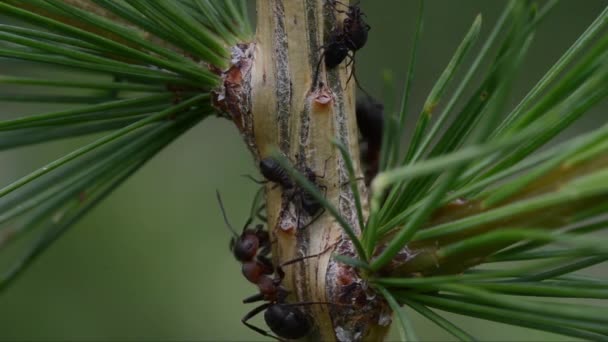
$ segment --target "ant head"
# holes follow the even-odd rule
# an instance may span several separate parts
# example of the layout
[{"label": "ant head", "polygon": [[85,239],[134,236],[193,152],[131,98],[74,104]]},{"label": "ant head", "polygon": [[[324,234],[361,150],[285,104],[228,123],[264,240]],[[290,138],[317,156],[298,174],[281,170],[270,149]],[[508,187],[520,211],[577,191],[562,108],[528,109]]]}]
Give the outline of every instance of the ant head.
[{"label": "ant head", "polygon": [[246,230],[240,237],[233,237],[231,244],[231,248],[236,259],[242,262],[245,261],[249,261],[253,259],[257,253],[259,246],[259,240],[257,236],[253,233]]},{"label": "ant head", "polygon": [[308,335],[312,328],[310,317],[298,308],[287,304],[275,304],[270,306],[269,306],[264,315],[265,321],[272,331],[280,337],[288,339],[298,339]]}]

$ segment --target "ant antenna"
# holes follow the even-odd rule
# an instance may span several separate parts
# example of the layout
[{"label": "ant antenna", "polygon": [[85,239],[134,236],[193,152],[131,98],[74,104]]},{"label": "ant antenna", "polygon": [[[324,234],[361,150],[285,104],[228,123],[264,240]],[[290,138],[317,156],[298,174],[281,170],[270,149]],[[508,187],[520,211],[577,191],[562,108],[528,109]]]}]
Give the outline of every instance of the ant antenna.
[{"label": "ant antenna", "polygon": [[216,194],[218,201],[222,214],[224,220],[226,225],[229,229],[234,235],[236,237],[238,237],[239,236],[229,222],[227,217],[225,209],[223,205],[219,191],[216,188]]},{"label": "ant antenna", "polygon": [[259,205],[258,205],[260,201],[264,187],[260,187],[257,191],[254,197],[254,202],[253,200],[252,206],[250,210],[250,218],[252,218],[258,216],[258,215],[261,210]]}]

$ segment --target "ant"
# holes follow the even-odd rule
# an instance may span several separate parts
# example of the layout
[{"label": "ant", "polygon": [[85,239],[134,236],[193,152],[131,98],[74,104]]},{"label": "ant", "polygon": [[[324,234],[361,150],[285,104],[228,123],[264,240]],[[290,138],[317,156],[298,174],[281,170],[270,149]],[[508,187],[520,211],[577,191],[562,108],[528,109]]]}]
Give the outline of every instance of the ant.
[{"label": "ant", "polygon": [[[296,187],[293,181],[290,177],[286,169],[281,166],[273,157],[266,157],[260,161],[259,165],[261,173],[267,181],[276,183],[283,187],[284,190],[290,190],[295,189],[290,197],[291,200],[296,196],[298,196],[300,201],[300,207],[311,217],[316,217],[308,224],[310,224],[324,212],[317,214],[323,209],[321,203],[319,203],[313,195],[301,187]],[[324,178],[324,176],[317,176],[309,167],[305,167],[303,172],[308,181],[315,185],[320,189],[327,190],[325,186],[317,184],[317,178]],[[325,168],[329,159],[325,161]],[[297,226],[299,226],[299,214],[298,217],[298,221]],[[259,183],[263,183],[256,180],[253,180]]]},{"label": "ant", "polygon": [[[268,157],[260,160],[260,170],[265,179],[280,185],[286,190],[292,190],[295,186],[286,169],[281,166],[273,157]],[[319,211],[321,207],[320,203],[307,191],[299,187],[297,192],[300,196],[302,207],[310,216],[314,216]],[[308,181],[320,187],[316,182],[318,176],[309,168],[305,166],[304,173]],[[318,178],[322,178],[325,176],[321,176]]]},{"label": "ant", "polygon": [[[294,259],[286,262],[276,267],[276,273],[273,278],[266,276],[262,277],[257,285],[260,291],[259,293],[244,299],[242,303],[251,303],[261,301],[268,301],[253,309],[241,319],[242,323],[259,334],[281,340],[281,338],[290,339],[298,339],[306,336],[312,331],[312,319],[304,312],[297,307],[318,304],[327,304],[340,305],[327,302],[309,302],[289,303],[285,302],[290,292],[282,284],[285,274],[282,267],[310,258],[319,256],[334,246],[330,246],[320,253]],[[280,337],[271,335],[266,331],[248,322],[251,318],[264,311],[264,319],[270,330]]]},{"label": "ant", "polygon": [[[218,202],[225,222],[228,228],[233,232],[234,236],[231,240],[231,249],[237,260],[243,263],[242,272],[247,279],[258,286],[259,293],[244,299],[242,303],[251,303],[259,301],[269,301],[253,309],[242,318],[242,322],[249,328],[265,336],[279,338],[248,322],[248,320],[266,309],[264,317],[267,324],[274,333],[282,338],[295,339],[303,337],[309,334],[312,327],[312,321],[309,316],[296,307],[299,306],[317,304],[328,304],[324,302],[305,302],[289,304],[285,301],[290,292],[281,285],[285,275],[283,267],[312,257],[316,257],[327,251],[332,245],[320,253],[291,260],[280,265],[275,268],[271,261],[267,257],[270,252],[271,243],[268,232],[262,229],[262,225],[258,225],[254,228],[248,228],[252,220],[253,215],[248,219],[240,236],[235,231],[228,220],[219,191],[216,191]],[[271,276],[274,272],[275,276]]]},{"label": "ant", "polygon": [[356,106],[356,115],[357,123],[362,139],[366,146],[361,149],[362,159],[366,167],[365,177],[366,185],[370,183],[377,173],[383,134],[384,124],[384,105],[372,97],[368,95],[366,97],[357,99]]},{"label": "ant", "polygon": [[[286,169],[281,166],[274,158],[270,157],[265,158],[261,159],[259,165],[260,171],[265,179],[271,182],[276,183],[282,186],[284,190],[289,190],[293,188],[294,184],[291,179]],[[258,183],[265,183],[263,182],[255,181]]]},{"label": "ant", "polygon": [[[346,17],[343,21],[343,27],[344,43],[349,50],[353,51],[353,60],[354,58],[354,52],[362,48],[366,44],[368,36],[368,31],[372,28],[362,19],[365,15],[361,10],[358,2],[354,5],[347,5],[336,0],[334,0],[333,5],[335,10],[340,13],[346,13]],[[335,4],[339,4],[348,8],[348,11],[341,11],[336,8]]]},{"label": "ant", "polygon": [[216,194],[225,224],[234,235],[230,242],[230,249],[237,260],[242,263],[242,272],[246,279],[257,285],[261,278],[274,273],[274,267],[268,256],[271,250],[271,243],[269,233],[263,229],[263,225],[257,225],[253,228],[249,228],[253,215],[250,216],[246,222],[240,235],[237,233],[229,222],[219,193],[216,189]]},{"label": "ant", "polygon": [[[328,69],[332,69],[339,65],[343,60],[349,57],[348,67],[351,63],[353,66],[347,82],[353,77],[358,86],[365,92],[360,86],[355,74],[355,53],[366,44],[368,37],[368,31],[372,28],[362,19],[365,15],[361,10],[358,4],[352,5],[348,5],[336,0],[330,0],[330,4],[337,13],[346,13],[346,18],[343,20],[341,29],[335,29],[330,33],[329,40],[322,48],[324,51],[319,61],[315,75],[315,85],[317,79],[321,60],[325,60],[325,65]],[[337,9],[337,3],[347,8],[346,11]]]}]

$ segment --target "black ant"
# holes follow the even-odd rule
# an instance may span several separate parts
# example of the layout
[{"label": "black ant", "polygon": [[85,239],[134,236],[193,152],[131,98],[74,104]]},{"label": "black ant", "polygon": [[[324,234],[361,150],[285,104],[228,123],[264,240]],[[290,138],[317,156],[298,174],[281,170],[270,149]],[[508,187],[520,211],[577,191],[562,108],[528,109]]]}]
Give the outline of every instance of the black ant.
[{"label": "black ant", "polygon": [[218,191],[216,191],[218,201],[226,225],[233,234],[230,244],[230,249],[237,260],[242,263],[242,273],[251,283],[258,284],[261,278],[274,273],[274,268],[268,256],[271,250],[271,243],[269,233],[263,229],[263,225],[256,225],[255,228],[248,228],[252,221],[252,216],[247,220],[240,235],[236,232],[229,222],[220,195]]},{"label": "black ant", "polygon": [[325,65],[328,69],[332,69],[339,65],[349,54],[350,49],[345,40],[346,38],[342,31],[338,30],[333,30],[330,34],[328,43],[323,46],[324,52],[317,66],[317,71],[324,56]]},{"label": "black ant", "polygon": [[[368,37],[368,31],[372,28],[362,19],[365,15],[361,10],[358,4],[352,5],[347,5],[336,0],[331,0],[330,3],[334,10],[339,13],[345,13],[347,17],[343,20],[341,29],[335,29],[331,32],[327,43],[322,47],[324,51],[319,61],[315,75],[315,85],[317,79],[321,60],[325,59],[325,65],[328,69],[332,69],[339,65],[343,60],[349,57],[348,65],[352,64],[353,66],[347,84],[353,76],[358,86],[365,92],[359,85],[355,73],[355,53],[366,44]],[[347,11],[337,10],[337,3],[347,8]]]},{"label": "black ant", "polygon": [[[220,194],[216,191],[218,202],[227,227],[233,232],[234,236],[231,240],[231,249],[237,260],[243,262],[242,271],[247,279],[258,286],[259,293],[243,300],[243,303],[250,303],[260,301],[269,301],[252,310],[242,318],[242,322],[249,328],[265,336],[281,339],[272,335],[260,328],[248,323],[248,320],[265,310],[264,318],[267,324],[274,333],[282,338],[295,339],[303,337],[309,334],[312,327],[312,321],[309,316],[300,310],[297,306],[317,304],[329,304],[324,302],[305,302],[289,304],[285,301],[290,292],[281,285],[285,274],[282,267],[325,253],[331,246],[320,253],[299,258],[286,262],[276,268],[267,257],[270,252],[271,243],[268,232],[262,229],[262,225],[257,225],[254,229],[248,227],[253,218],[248,219],[240,236],[236,232],[228,221]],[[269,276],[275,272],[275,277]]]},{"label": "black ant", "polygon": [[[297,196],[300,201],[300,207],[311,217],[316,217],[307,224],[310,224],[324,212],[319,213],[323,208],[313,195],[301,187],[295,185],[293,181],[290,177],[286,169],[281,166],[273,157],[268,157],[261,160],[259,164],[261,173],[267,181],[270,181],[278,184],[283,187],[284,190],[293,190],[290,200]],[[317,178],[324,178],[324,176],[318,176],[310,168],[305,167],[303,172],[308,181],[315,185],[320,189],[326,191],[326,187],[322,185],[317,184]],[[299,228],[299,214],[297,225]],[[328,159],[325,162],[325,170],[327,163]],[[254,179],[257,183],[264,183],[258,181]]]},{"label": "black ant", "polygon": [[[262,335],[278,339],[298,339],[304,337],[309,334],[312,329],[312,319],[297,306],[302,306],[318,304],[328,304],[339,305],[326,302],[311,302],[285,303],[289,292],[285,287],[281,285],[285,275],[283,267],[309,258],[316,257],[324,253],[333,246],[329,246],[327,249],[317,254],[301,257],[284,263],[276,267],[276,272],[275,277],[263,276],[257,284],[260,292],[243,300],[243,303],[251,303],[261,301],[267,301],[267,302],[255,308],[245,315],[241,320],[246,326]],[[264,310],[264,319],[268,327],[279,337],[269,334],[267,331],[247,322],[252,318]]]},{"label": "black ant", "polygon": [[[259,161],[261,162],[259,164],[260,171],[265,179],[271,182],[277,183],[283,187],[283,189],[288,190],[292,189],[294,185],[286,169],[281,166],[273,157],[267,157]],[[264,182],[255,181],[259,183],[263,183]]]},{"label": "black ant", "polygon": [[[347,5],[335,0],[334,1],[334,9],[340,13],[346,13],[346,17],[343,21],[343,27],[342,29],[344,37],[344,43],[348,49],[354,52],[362,48],[366,44],[368,36],[368,31],[372,28],[362,19],[365,15],[361,10],[358,4],[352,5]],[[348,11],[343,11],[337,10],[335,4],[339,4],[348,8]]]},{"label": "black ant", "polygon": [[366,167],[365,180],[368,185],[378,172],[378,167],[384,127],[384,106],[379,101],[368,95],[366,97],[357,99],[356,108],[356,115],[358,128],[365,146],[362,146],[361,150],[362,160]]}]

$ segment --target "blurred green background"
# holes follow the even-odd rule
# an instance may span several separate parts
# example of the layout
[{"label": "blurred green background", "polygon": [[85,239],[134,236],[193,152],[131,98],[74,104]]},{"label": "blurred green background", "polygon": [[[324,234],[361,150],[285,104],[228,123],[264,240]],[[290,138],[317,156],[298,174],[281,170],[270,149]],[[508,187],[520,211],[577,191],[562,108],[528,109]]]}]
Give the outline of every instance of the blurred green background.
[{"label": "blurred green background", "polygon": [[[0,295],[0,340],[80,341],[105,340],[140,341],[261,340],[260,336],[253,333],[240,323],[240,318],[254,306],[242,305],[241,299],[257,291],[241,277],[239,265],[228,251],[229,234],[222,221],[215,199],[215,188],[222,192],[229,216],[236,226],[246,219],[256,186],[239,175],[256,172],[253,161],[232,124],[225,120],[208,118],[163,151],[54,245],[6,292]],[[476,15],[483,13],[483,40],[504,5],[504,1],[472,0],[428,0],[415,85],[412,95],[411,110],[418,112],[432,85],[443,69]],[[366,89],[381,99],[384,69],[392,71],[396,80],[403,80],[407,66],[417,11],[417,1],[389,0],[378,1],[364,0],[361,5],[372,27],[367,45],[357,55],[358,77]],[[541,26],[516,83],[513,104],[528,90],[575,40],[608,3],[604,0],[563,0]],[[3,186],[92,138],[88,137],[0,152],[0,186]],[[446,314],[481,340],[566,340],[559,336]],[[442,330],[412,314],[419,337],[425,340],[451,340]],[[51,105],[25,107],[15,103],[1,103],[0,118],[7,118],[50,109]],[[35,75],[37,69],[28,64],[1,60],[0,75]],[[570,135],[604,121],[607,104],[603,103],[565,135]],[[24,243],[0,253],[0,266],[5,266],[25,247]],[[261,316],[254,322],[264,326]],[[399,336],[393,331],[392,340]]]}]

